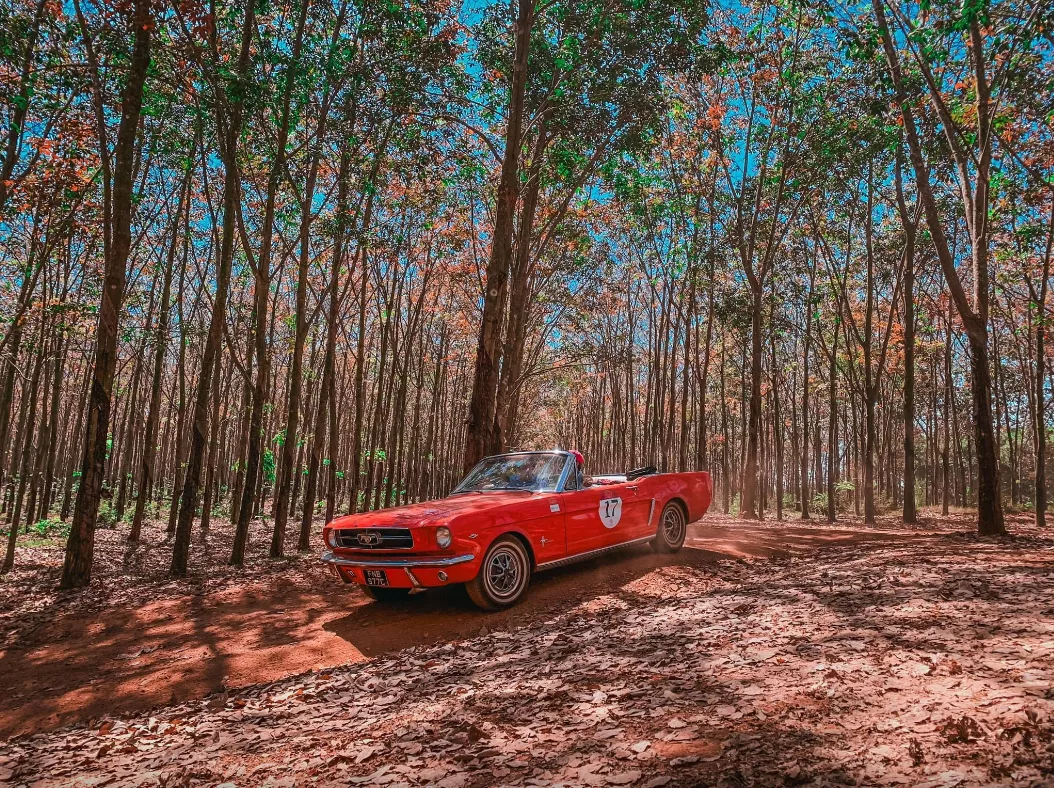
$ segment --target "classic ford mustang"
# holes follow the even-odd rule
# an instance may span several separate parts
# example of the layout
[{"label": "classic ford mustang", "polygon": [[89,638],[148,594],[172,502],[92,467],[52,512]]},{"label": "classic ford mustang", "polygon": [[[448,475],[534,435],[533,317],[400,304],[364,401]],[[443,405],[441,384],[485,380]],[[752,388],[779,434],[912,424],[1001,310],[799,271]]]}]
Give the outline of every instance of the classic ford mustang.
[{"label": "classic ford mustang", "polygon": [[582,456],[576,452],[556,451],[518,452],[488,457],[479,462],[446,499],[339,517],[325,527],[323,560],[344,583],[358,583],[371,598],[386,601],[421,589],[464,583],[472,600],[483,609],[494,610],[514,605],[523,595],[533,573],[634,544],[650,542],[658,552],[676,552],[683,546],[687,524],[700,518],[708,509],[713,493],[709,473],[655,473],[655,468],[642,468],[621,476],[583,477]]}]

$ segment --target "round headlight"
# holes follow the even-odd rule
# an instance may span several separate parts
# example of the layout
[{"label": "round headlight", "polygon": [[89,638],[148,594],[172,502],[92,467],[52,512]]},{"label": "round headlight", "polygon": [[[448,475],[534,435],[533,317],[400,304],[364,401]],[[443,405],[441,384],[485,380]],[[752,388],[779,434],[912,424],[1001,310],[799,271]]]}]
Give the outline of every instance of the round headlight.
[{"label": "round headlight", "polygon": [[327,539],[329,546],[334,548],[338,547],[337,538],[337,532],[334,528],[328,531]]},{"label": "round headlight", "polygon": [[439,527],[436,532],[436,537],[438,546],[445,549],[450,546],[452,539],[451,533],[449,529],[445,527]]}]

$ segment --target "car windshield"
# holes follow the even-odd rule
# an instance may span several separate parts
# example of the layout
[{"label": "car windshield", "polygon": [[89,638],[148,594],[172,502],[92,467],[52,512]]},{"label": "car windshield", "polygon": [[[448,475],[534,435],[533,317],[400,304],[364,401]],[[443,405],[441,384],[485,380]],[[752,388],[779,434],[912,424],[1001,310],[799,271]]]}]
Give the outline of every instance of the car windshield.
[{"label": "car windshield", "polygon": [[472,469],[468,475],[453,492],[457,493],[505,490],[518,490],[538,492],[556,490],[566,461],[566,455],[555,453],[524,453],[497,456],[484,459]]}]

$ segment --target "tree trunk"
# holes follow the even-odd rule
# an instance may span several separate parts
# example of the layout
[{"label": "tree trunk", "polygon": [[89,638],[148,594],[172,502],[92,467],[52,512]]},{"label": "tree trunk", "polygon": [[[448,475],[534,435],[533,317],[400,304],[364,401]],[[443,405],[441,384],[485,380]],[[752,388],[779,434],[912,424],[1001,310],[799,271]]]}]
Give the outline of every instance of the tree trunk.
[{"label": "tree trunk", "polygon": [[518,414],[519,387],[524,355],[529,311],[529,291],[531,264],[532,234],[540,187],[540,172],[544,148],[547,143],[546,123],[544,117],[538,130],[520,215],[509,293],[509,319],[501,357],[502,362],[494,406],[495,418],[491,434],[492,443],[487,453],[499,452],[504,449],[507,441],[515,431]]},{"label": "tree trunk", "polygon": [[[156,336],[150,400],[144,436],[145,442],[138,484],[138,491],[131,529],[128,538],[130,542],[139,542],[149,490],[153,483],[154,469],[158,440],[158,426],[160,418],[161,388],[169,325],[172,277],[179,234],[179,225],[185,202],[189,203],[188,197],[190,181],[190,171],[189,166],[172,223],[172,236],[163,277],[161,301]],[[193,152],[189,159],[194,159]]]},{"label": "tree trunk", "polygon": [[[135,446],[135,428],[140,411],[139,393],[143,367],[142,358],[146,345],[146,336],[144,338],[135,354],[136,359],[124,422],[123,437],[119,445],[115,444],[113,452],[120,453],[120,461],[118,462],[117,485],[118,490],[114,510],[116,521],[122,521],[127,500],[128,486]],[[151,333],[153,316],[153,306],[152,302],[147,318],[145,336]]]},{"label": "tree trunk", "polygon": [[729,448],[728,410],[726,394],[726,368],[727,364],[726,351],[726,334],[722,331],[721,338],[721,363],[720,376],[721,420],[722,438],[721,461],[722,501],[722,512],[727,515],[730,508],[730,489]]},{"label": "tree trunk", "polygon": [[[771,363],[770,378],[770,394],[772,406],[772,421],[773,457],[775,481],[775,504],[777,521],[783,521],[783,507],[784,485],[783,467],[784,461],[783,444],[784,438],[779,395],[775,340],[774,332],[770,332]],[[775,308],[773,300],[772,308],[774,312]]]},{"label": "tree trunk", "polygon": [[943,424],[944,440],[942,456],[942,515],[947,516],[949,512],[951,493],[950,448],[952,438],[951,421],[954,409],[954,391],[952,377],[952,312],[952,306],[949,300],[947,312],[945,316],[946,330],[944,354],[944,386],[945,392],[943,414]]},{"label": "tree trunk", "polygon": [[[90,584],[94,549],[94,539],[106,460],[112,389],[117,360],[119,318],[126,286],[127,264],[131,243],[131,223],[136,139],[150,58],[151,36],[154,26],[149,0],[134,0],[131,23],[134,39],[127,80],[122,97],[121,117],[114,149],[113,195],[107,220],[110,242],[106,251],[106,264],[96,342],[93,379],[87,414],[87,430],[84,443],[80,482],[67,544],[60,587],[69,589]],[[100,136],[100,145],[106,146],[106,140]],[[101,105],[101,95],[95,99]]]},{"label": "tree trunk", "polygon": [[[290,386],[287,406],[285,439],[282,445],[282,458],[279,469],[270,556],[276,558],[283,556],[285,530],[290,511],[295,505],[301,479],[299,467],[303,449],[298,436],[302,404],[303,386],[303,358],[309,323],[307,316],[307,296],[311,255],[310,230],[314,216],[312,209],[322,144],[318,142],[312,155],[306,178],[300,227],[300,250],[298,262],[295,307],[295,324],[293,357],[290,372]],[[329,101],[323,103],[316,131],[319,140],[324,139]],[[291,491],[294,473],[296,476],[296,489]],[[302,14],[306,14],[306,2]]]},{"label": "tree trunk", "polygon": [[[2,389],[0,393],[0,495],[4,485],[7,481],[7,469],[6,460],[8,453],[7,449],[10,437],[10,430],[15,379],[18,368],[17,363],[21,346],[23,325],[20,320],[8,335],[10,339],[10,348],[7,352],[7,357],[4,363],[4,377]],[[80,426],[78,422],[78,434]]]},{"label": "tree trunk", "polygon": [[[331,276],[329,284],[329,305],[322,377],[311,442],[302,519],[297,550],[305,551],[310,548],[310,535],[315,503],[318,477],[326,435],[329,404],[335,382],[335,364],[337,325],[339,318],[340,275],[344,254],[348,199],[348,181],[351,162],[350,151],[345,147],[342,152],[338,174],[336,221],[334,232],[335,243],[331,261]],[[329,461],[332,466],[336,459],[331,453]]]},{"label": "tree trunk", "polygon": [[46,448],[42,447],[46,453],[42,463],[43,468],[42,485],[39,497],[37,518],[43,520],[48,518],[50,507],[59,434],[60,407],[65,383],[66,365],[68,353],[68,343],[65,329],[60,325],[57,330],[56,346],[54,362],[54,373],[52,379],[52,390],[50,396],[51,410],[47,422],[47,433],[48,437]]},{"label": "tree trunk", "polygon": [[903,313],[904,379],[902,410],[904,462],[903,475],[903,500],[902,519],[905,524],[917,523],[914,432],[915,428],[915,346],[914,285],[914,251],[916,232],[916,225],[909,219],[903,197],[902,182],[900,176],[900,164],[898,156],[897,169],[897,190],[902,224],[906,235],[905,242]]},{"label": "tree trunk", "polygon": [[1047,506],[1045,446],[1046,448],[1046,408],[1044,378],[1045,374],[1045,336],[1046,316],[1045,303],[1047,295],[1051,261],[1054,250],[1054,196],[1052,196],[1050,220],[1048,226],[1048,235],[1036,307],[1038,311],[1035,334],[1036,357],[1034,423],[1035,480],[1034,485],[1034,521],[1037,527],[1045,527],[1045,513]]},{"label": "tree trunk", "polygon": [[801,519],[807,521],[811,519],[809,507],[809,481],[808,477],[809,459],[810,365],[812,334],[811,330],[815,274],[814,267],[810,267],[810,283],[805,310],[805,332],[803,362],[802,425],[802,439],[800,449],[799,469],[801,497]]},{"label": "tree trunk", "polygon": [[187,358],[187,326],[182,306],[189,231],[184,234],[184,264],[181,268],[180,285],[177,300],[180,319],[179,346],[176,371],[178,394],[178,403],[174,442],[173,471],[172,489],[166,537],[170,538],[175,535],[179,501],[182,495],[185,454],[187,443],[185,433],[187,409],[187,372],[186,368]]},{"label": "tree trunk", "polygon": [[[992,149],[989,87],[984,78],[982,39],[976,15],[970,24],[971,54],[975,63],[977,124],[976,136],[981,147],[976,168],[975,182],[971,184],[960,178],[970,233],[973,268],[973,303],[971,307],[959,277],[930,181],[930,173],[925,161],[911,103],[907,95],[898,55],[891,36],[881,0],[872,0],[872,6],[901,112],[919,197],[923,207],[931,237],[951,298],[961,318],[969,344],[971,372],[974,376],[971,388],[974,430],[978,456],[978,532],[983,535],[997,535],[1005,533],[999,478],[998,448],[994,433],[991,403],[991,377],[987,343],[988,335],[988,181]],[[955,135],[960,130],[947,127],[946,134]]]},{"label": "tree trunk", "polygon": [[364,252],[359,256],[361,272],[360,277],[359,307],[355,379],[355,418],[352,439],[350,472],[351,478],[349,513],[354,513],[358,511],[361,483],[362,435],[364,427],[365,403],[365,335],[368,269],[366,263],[367,257]]},{"label": "tree trunk", "polygon": [[758,509],[757,499],[759,466],[758,461],[759,438],[761,427],[762,389],[762,294],[761,285],[752,283],[753,297],[752,302],[751,359],[751,383],[749,401],[749,418],[747,428],[747,439],[745,460],[743,466],[743,472],[740,517],[744,519],[758,519],[762,516]]},{"label": "tree trunk", "polygon": [[485,455],[494,451],[496,438],[494,431],[502,324],[513,244],[514,218],[519,189],[518,175],[531,35],[534,21],[534,0],[518,0],[518,13],[515,25],[515,44],[508,107],[505,147],[497,196],[490,254],[486,270],[485,288],[472,392],[469,407],[465,452],[462,464],[465,471],[473,466]]},{"label": "tree trunk", "polygon": [[973,405],[977,468],[977,501],[979,521],[979,532],[983,535],[999,535],[1005,533],[1000,492],[1000,477],[998,463],[998,453],[992,423],[991,383],[987,341],[987,331],[967,331],[967,337],[970,348],[970,360],[972,375],[971,397]]},{"label": "tree trunk", "polygon": [[60,510],[60,519],[64,522],[69,518],[71,505],[74,479],[73,468],[74,458],[80,448],[79,440],[81,435],[88,404],[90,386],[92,381],[90,368],[85,364],[85,372],[77,401],[77,418],[72,435],[75,439],[70,444],[72,452],[65,470],[66,481],[64,487],[63,498]]},{"label": "tree trunk", "polygon": [[35,427],[39,382],[44,360],[47,354],[46,349],[45,321],[42,317],[36,356],[26,397],[21,404],[27,414],[26,426],[20,437],[23,441],[17,468],[17,489],[13,504],[13,509],[9,524],[8,542],[4,560],[0,570],[0,575],[8,573],[14,566],[15,549],[21,520],[22,504],[33,456],[33,438],[36,431]]},{"label": "tree trunk", "polygon": [[830,357],[829,374],[829,396],[828,400],[829,410],[828,445],[827,478],[827,520],[834,523],[837,519],[837,478],[839,463],[837,381],[837,354],[839,334],[835,328]]},{"label": "tree trunk", "polygon": [[255,509],[255,496],[262,458],[264,435],[263,419],[271,373],[268,310],[270,303],[271,262],[276,196],[284,172],[290,122],[291,95],[296,82],[296,75],[309,3],[305,1],[301,5],[290,62],[286,72],[281,117],[278,129],[275,157],[270,170],[261,229],[261,246],[254,273],[254,342],[256,377],[251,388],[251,399],[244,484],[239,501],[232,503],[235,531],[230,564],[236,566],[242,565],[248,537],[248,525]]},{"label": "tree trunk", "polygon": [[[208,420],[209,430],[209,439],[205,457],[205,476],[199,525],[201,542],[206,543],[216,498],[216,490],[218,486],[219,434],[221,428],[220,407],[220,397],[222,370],[222,361],[218,357],[212,380],[211,413]],[[228,368],[227,375],[222,388],[226,391],[230,378],[230,369]]]},{"label": "tree trunk", "polygon": [[[226,318],[226,304],[234,252],[234,236],[239,196],[237,150],[242,124],[244,92],[236,89],[228,111],[224,112],[219,94],[215,97],[220,128],[227,129],[221,152],[225,175],[223,193],[223,223],[212,313],[202,357],[202,363],[195,394],[190,450],[182,485],[170,571],[173,576],[186,576],[192,525],[201,485],[205,451],[207,447],[212,380],[220,347],[223,322]],[[255,28],[254,5],[249,1],[245,5],[240,50],[236,74],[240,84],[246,81],[252,39]],[[212,86],[218,92],[223,89],[219,84]]]}]

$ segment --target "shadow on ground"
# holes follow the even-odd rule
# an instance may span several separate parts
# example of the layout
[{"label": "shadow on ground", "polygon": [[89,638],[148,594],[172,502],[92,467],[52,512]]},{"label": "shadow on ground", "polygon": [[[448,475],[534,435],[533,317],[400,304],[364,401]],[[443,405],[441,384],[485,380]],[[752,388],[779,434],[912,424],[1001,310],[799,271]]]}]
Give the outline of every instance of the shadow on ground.
[{"label": "shadow on ground", "polygon": [[713,516],[690,527],[686,549],[676,555],[658,555],[643,546],[537,575],[523,604],[495,614],[480,614],[458,587],[418,594],[396,604],[371,604],[358,589],[334,582],[319,566],[305,565],[302,578],[247,575],[247,582],[210,593],[193,593],[141,604],[110,605],[84,612],[69,604],[44,626],[35,626],[0,653],[0,737],[38,732],[107,715],[126,714],[203,697],[217,691],[277,680],[300,672],[368,659],[412,646],[440,644],[535,623],[612,593],[665,566],[706,567],[722,560],[797,556],[828,547],[911,538],[911,534],[850,529],[745,524]]}]

